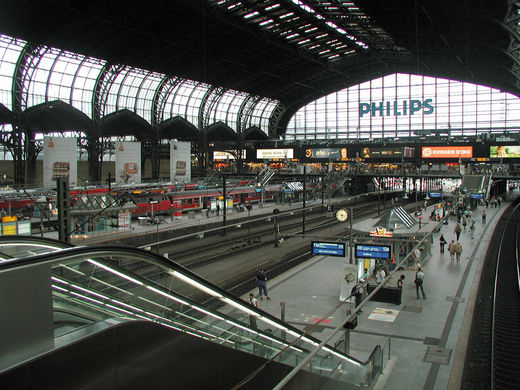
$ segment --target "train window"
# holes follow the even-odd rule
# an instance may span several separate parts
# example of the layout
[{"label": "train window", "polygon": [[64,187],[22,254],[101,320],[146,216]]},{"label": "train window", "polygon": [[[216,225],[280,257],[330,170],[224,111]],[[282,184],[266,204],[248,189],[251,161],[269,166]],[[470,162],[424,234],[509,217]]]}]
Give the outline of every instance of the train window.
[{"label": "train window", "polygon": [[190,197],[188,200],[188,205],[190,205],[194,202],[193,201]]},{"label": "train window", "polygon": [[199,198],[195,198],[194,201],[197,205],[198,204],[200,203],[200,199]]},{"label": "train window", "polygon": [[186,200],[184,199],[182,199],[181,204],[184,205],[186,204]]}]

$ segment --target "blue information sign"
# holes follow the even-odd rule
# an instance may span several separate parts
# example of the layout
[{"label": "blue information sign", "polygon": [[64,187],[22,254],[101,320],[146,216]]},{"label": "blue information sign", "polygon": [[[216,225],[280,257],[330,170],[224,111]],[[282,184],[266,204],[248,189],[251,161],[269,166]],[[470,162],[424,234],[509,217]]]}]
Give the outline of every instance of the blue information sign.
[{"label": "blue information sign", "polygon": [[282,191],[286,194],[293,194],[293,190],[291,189],[285,189]]},{"label": "blue information sign", "polygon": [[343,257],[345,256],[345,243],[332,242],[312,241],[312,253],[316,255],[323,255]]},{"label": "blue information sign", "polygon": [[367,258],[380,259],[384,259],[391,260],[391,245],[364,244],[355,244],[355,254],[356,258]]},{"label": "blue information sign", "polygon": [[263,192],[263,188],[256,187],[255,190],[255,192]]},{"label": "blue information sign", "polygon": [[441,197],[441,193],[438,193],[434,192],[429,194],[430,198],[439,198]]},{"label": "blue information sign", "polygon": [[483,199],[483,194],[473,193],[471,193],[470,196],[470,198],[475,199]]}]

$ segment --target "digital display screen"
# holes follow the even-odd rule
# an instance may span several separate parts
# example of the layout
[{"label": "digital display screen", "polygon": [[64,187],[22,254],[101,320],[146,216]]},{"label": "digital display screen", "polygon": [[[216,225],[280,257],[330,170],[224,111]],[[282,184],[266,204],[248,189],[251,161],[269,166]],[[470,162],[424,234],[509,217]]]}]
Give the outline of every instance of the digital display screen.
[{"label": "digital display screen", "polygon": [[355,254],[356,258],[365,258],[380,259],[384,259],[388,260],[391,259],[391,245],[363,244],[355,244]]},{"label": "digital display screen", "polygon": [[347,159],[347,148],[310,148],[305,150],[305,157],[307,158],[322,159],[339,160],[343,159]]},{"label": "digital display screen", "polygon": [[520,158],[520,146],[514,145],[509,145],[505,146],[504,145],[500,146],[490,146],[490,158]]},{"label": "digital display screen", "polygon": [[343,257],[345,256],[345,243],[331,242],[312,241],[312,253],[315,255],[323,255]]}]

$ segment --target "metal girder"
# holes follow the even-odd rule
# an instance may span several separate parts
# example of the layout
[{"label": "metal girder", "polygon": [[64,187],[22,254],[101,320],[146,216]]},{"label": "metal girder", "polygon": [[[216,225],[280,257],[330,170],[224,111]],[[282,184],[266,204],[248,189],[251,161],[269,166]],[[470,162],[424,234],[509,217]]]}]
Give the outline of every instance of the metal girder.
[{"label": "metal girder", "polygon": [[170,95],[172,91],[182,80],[182,79],[170,76],[165,76],[154,93],[152,105],[151,126],[156,127],[163,119],[162,115],[163,115],[168,96]]},{"label": "metal girder", "polygon": [[28,88],[29,81],[31,80],[39,62],[42,57],[41,49],[48,50],[43,46],[27,43],[20,54],[14,71],[12,89],[12,94],[13,112],[15,120],[15,124],[13,124],[13,130],[10,136],[11,152],[13,157],[14,179],[15,185],[23,185],[25,182],[25,158],[28,158],[29,162],[35,162],[35,157],[33,149],[31,149],[31,143],[27,141],[27,135],[20,120],[22,111],[27,108]]},{"label": "metal girder", "polygon": [[241,105],[237,114],[237,121],[238,127],[237,131],[241,136],[247,128],[246,124],[247,120],[250,116],[251,112],[259,101],[261,100],[261,96],[254,96],[250,95],[249,97],[245,99]]},{"label": "metal girder", "polygon": [[268,135],[272,138],[276,138],[278,135],[278,128],[280,119],[284,109],[283,105],[280,102],[275,108],[273,111],[269,120]]},{"label": "metal girder", "polygon": [[[150,158],[152,171],[152,179],[159,179],[160,173],[160,150],[159,139],[157,137],[145,140],[142,144],[143,149],[148,152]],[[144,163],[146,159],[146,156],[142,156],[142,165],[144,168]]]},{"label": "metal girder", "polygon": [[199,126],[199,130],[203,129],[209,125],[209,115],[212,111],[213,108],[227,90],[226,88],[220,87],[213,87],[207,91],[205,95],[202,100],[202,103],[199,109],[199,116],[198,120]]},{"label": "metal girder", "polygon": [[124,66],[116,64],[108,64],[107,62],[101,71],[95,83],[93,94],[92,109],[92,119],[96,121],[100,120],[105,114],[106,103],[108,96],[108,92],[115,79],[124,68]]},{"label": "metal girder", "polygon": [[101,183],[102,167],[102,162],[103,150],[102,143],[97,135],[88,134],[86,138],[80,138],[80,143],[83,139],[83,145],[87,151],[88,156],[88,160],[89,176],[92,181],[97,183]]}]

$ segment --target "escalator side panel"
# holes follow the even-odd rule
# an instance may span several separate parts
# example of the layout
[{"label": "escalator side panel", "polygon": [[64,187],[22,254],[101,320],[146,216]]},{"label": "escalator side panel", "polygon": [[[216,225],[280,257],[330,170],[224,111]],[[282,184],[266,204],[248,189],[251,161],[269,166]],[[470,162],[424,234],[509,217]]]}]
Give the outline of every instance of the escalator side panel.
[{"label": "escalator side panel", "polygon": [[[0,376],[0,388],[32,389],[36,388],[60,390],[79,389],[88,390],[111,389],[229,389],[238,383],[266,361],[262,358],[204,340],[149,322],[132,321],[118,325],[57,350],[16,368]],[[354,388],[345,383],[303,371],[299,372],[298,376],[285,388],[302,390],[319,388],[325,390],[345,389]],[[273,361],[269,366],[252,379],[243,389],[260,389],[273,388],[292,368]]]}]

